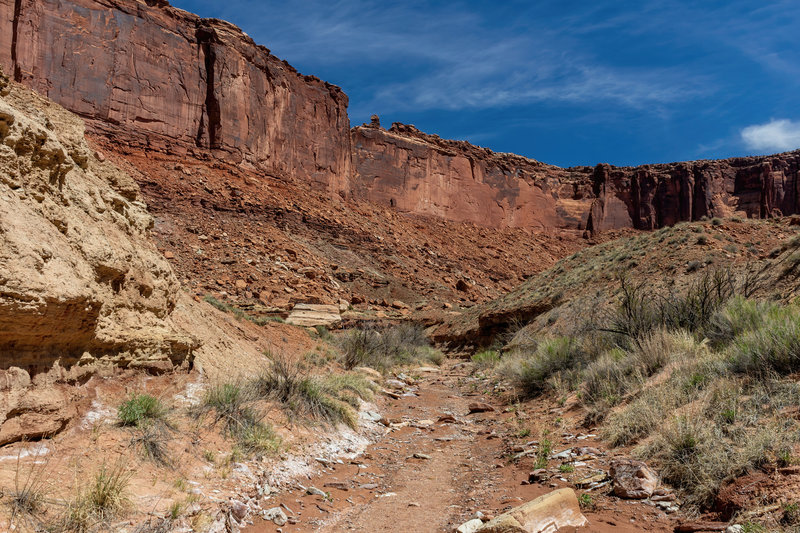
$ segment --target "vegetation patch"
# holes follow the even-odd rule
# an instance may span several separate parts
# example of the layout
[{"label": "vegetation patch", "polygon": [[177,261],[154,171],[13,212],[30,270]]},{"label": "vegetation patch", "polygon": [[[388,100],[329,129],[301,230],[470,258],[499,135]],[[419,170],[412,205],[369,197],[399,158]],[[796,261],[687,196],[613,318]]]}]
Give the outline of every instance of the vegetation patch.
[{"label": "vegetation patch", "polygon": [[366,366],[385,372],[396,366],[425,363],[441,364],[444,357],[442,353],[431,346],[421,326],[410,324],[403,324],[381,329],[371,327],[355,328],[347,331],[340,336],[338,344],[342,354],[341,362],[345,369],[349,370],[359,366]]}]

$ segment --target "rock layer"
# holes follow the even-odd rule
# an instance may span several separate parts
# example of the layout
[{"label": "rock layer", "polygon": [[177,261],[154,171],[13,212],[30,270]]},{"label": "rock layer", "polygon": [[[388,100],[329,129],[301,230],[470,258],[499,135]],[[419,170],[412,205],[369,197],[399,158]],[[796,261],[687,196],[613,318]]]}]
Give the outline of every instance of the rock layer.
[{"label": "rock layer", "polygon": [[311,76],[302,76],[231,24],[213,19],[204,19],[155,0],[0,0],[0,64],[18,80],[87,119],[93,131],[108,136],[120,150],[146,149],[207,159],[215,157],[249,166],[272,176],[297,179],[323,191],[355,196],[408,213],[433,216],[495,228],[520,227],[542,231],[585,230],[598,231],[621,228],[651,229],[681,221],[736,213],[753,218],[800,212],[798,183],[799,153],[769,156],[619,168],[607,165],[563,169],[511,154],[501,154],[460,141],[445,140],[399,123],[386,130],[377,121],[349,130],[346,95],[338,88]]},{"label": "rock layer", "polygon": [[195,345],[191,337],[175,332],[167,320],[175,305],[179,286],[170,266],[148,239],[153,222],[133,180],[109,163],[99,161],[85,143],[83,121],[33,93],[16,86],[0,102],[0,368],[20,367],[32,375],[50,370],[55,363],[67,367],[80,360],[84,363],[101,358],[123,366],[167,370],[184,361]]},{"label": "rock layer", "polygon": [[407,212],[430,215],[492,227],[522,227],[540,229],[568,229],[598,231],[627,228],[648,230],[705,217],[739,215],[750,219],[797,213],[800,208],[800,152],[712,161],[707,160],[633,167],[617,167],[605,164],[589,167],[561,168],[511,154],[501,154],[460,141],[445,140],[421,132],[413,126],[396,123],[387,131],[375,123],[352,128],[354,168],[353,191],[359,197]]},{"label": "rock layer", "polygon": [[0,64],[19,81],[90,121],[91,128],[114,137],[114,141],[143,148],[174,152],[190,152],[204,158],[208,151],[227,160],[249,164],[277,177],[298,177],[337,191],[345,189],[350,172],[349,121],[347,114],[347,97],[339,88],[309,76],[303,76],[289,65],[277,59],[237,28],[220,20],[204,19],[169,6],[167,2],[123,0],[0,0]]},{"label": "rock layer", "polygon": [[561,228],[582,229],[585,225],[592,200],[591,167],[563,169],[512,154],[501,154],[460,141],[451,141],[423,133],[413,126],[395,123],[388,131],[374,125],[365,125],[352,129],[354,171],[353,189],[356,196],[403,211],[492,227],[526,227],[541,230]]}]

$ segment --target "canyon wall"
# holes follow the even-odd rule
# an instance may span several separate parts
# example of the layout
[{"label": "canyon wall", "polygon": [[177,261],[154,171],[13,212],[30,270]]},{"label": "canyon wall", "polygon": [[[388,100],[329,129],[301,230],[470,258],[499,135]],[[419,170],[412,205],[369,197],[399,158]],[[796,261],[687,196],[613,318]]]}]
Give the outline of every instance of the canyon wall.
[{"label": "canyon wall", "polygon": [[564,169],[512,154],[502,154],[461,141],[451,141],[423,133],[413,126],[396,123],[388,131],[375,124],[352,128],[352,139],[354,167],[353,191],[356,196],[372,202],[393,207],[401,211],[434,216],[492,227],[525,227],[539,230],[554,229],[581,229],[585,227],[593,196],[591,182],[592,168]]},{"label": "canyon wall", "polygon": [[231,24],[213,19],[204,19],[155,0],[0,0],[0,65],[15,79],[86,119],[91,129],[109,136],[122,145],[206,157],[209,152],[227,160],[251,165],[277,177],[297,177],[333,191],[346,191],[351,170],[347,97],[339,88],[310,76],[302,76]]},{"label": "canyon wall", "polygon": [[697,220],[703,217],[740,215],[749,218],[763,218],[798,213],[800,209],[800,150],[777,155],[687,162],[619,168],[608,165],[598,165],[593,172],[593,191],[596,199],[592,206],[587,228],[593,231],[630,227],[646,230],[671,225],[681,221]]},{"label": "canyon wall", "polygon": [[647,230],[704,217],[740,215],[751,219],[797,213],[800,209],[800,151],[769,156],[624,167],[603,164],[592,167],[561,168],[511,154],[496,153],[461,141],[444,140],[421,132],[413,126],[395,123],[389,130],[382,129],[376,121],[352,129],[354,172],[353,189],[355,196],[406,212],[430,215],[492,227],[523,227],[539,229],[587,229],[592,232],[612,229],[633,228]]},{"label": "canyon wall", "polygon": [[213,19],[204,19],[172,7],[162,0],[0,0],[0,63],[13,78],[82,116],[94,132],[107,136],[121,150],[156,150],[203,159],[215,157],[241,164],[280,178],[295,179],[327,192],[335,192],[407,212],[497,228],[522,227],[539,231],[630,228],[649,229],[706,216],[740,215],[761,217],[798,212],[798,153],[764,157],[619,168],[605,165],[564,169],[511,154],[501,154],[460,141],[445,140],[399,123],[386,130],[375,123],[349,129],[346,95],[338,88],[311,76],[302,76],[231,24]]}]

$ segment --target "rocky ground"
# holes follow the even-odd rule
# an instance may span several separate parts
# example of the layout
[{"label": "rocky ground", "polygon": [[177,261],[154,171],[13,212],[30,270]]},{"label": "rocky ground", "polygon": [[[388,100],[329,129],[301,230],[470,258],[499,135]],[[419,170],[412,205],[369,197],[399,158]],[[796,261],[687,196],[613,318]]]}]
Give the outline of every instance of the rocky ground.
[{"label": "rocky ground", "polygon": [[[609,454],[590,429],[579,430],[574,406],[552,407],[546,402],[510,407],[498,397],[485,377],[475,373],[472,363],[449,361],[439,369],[411,369],[386,382],[387,391],[378,402],[379,413],[361,413],[365,417],[379,418],[386,427],[382,435],[361,454],[352,459],[319,462],[316,472],[296,480],[289,490],[261,501],[261,509],[280,509],[282,513],[264,513],[268,517],[280,516],[276,521],[255,516],[253,524],[244,530],[250,533],[289,531],[453,531],[460,525],[476,518],[486,521],[524,503],[561,488],[573,489],[584,503],[582,511],[589,523],[579,528],[563,528],[558,531],[671,531],[681,519],[668,492],[661,498],[625,499],[615,496],[608,473],[615,454]],[[552,444],[543,472],[536,463],[545,440]]]}]

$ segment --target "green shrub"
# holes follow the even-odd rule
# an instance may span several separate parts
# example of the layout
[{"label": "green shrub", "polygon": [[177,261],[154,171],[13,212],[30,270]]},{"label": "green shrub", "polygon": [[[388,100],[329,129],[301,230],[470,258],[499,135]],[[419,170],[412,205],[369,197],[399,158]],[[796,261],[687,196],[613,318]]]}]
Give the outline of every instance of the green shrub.
[{"label": "green shrub", "polygon": [[762,317],[763,322],[758,328],[743,332],[734,339],[729,349],[729,362],[731,370],[738,373],[752,374],[765,377],[774,372],[783,375],[787,375],[800,369],[800,315],[794,307],[781,309]]},{"label": "green shrub", "polygon": [[263,416],[250,404],[256,399],[249,388],[233,383],[224,383],[211,386],[205,394],[201,412],[213,410],[215,417],[215,422],[222,422],[227,434],[236,440],[239,445],[246,450],[255,453],[270,453],[279,449],[281,441],[269,424],[263,421]]},{"label": "green shrub", "polygon": [[104,464],[89,485],[79,489],[78,494],[75,499],[67,504],[67,508],[59,529],[66,531],[74,531],[82,533],[95,530],[96,526],[114,517],[123,511],[130,503],[128,496],[128,487],[132,474],[124,468],[122,461],[110,468]]},{"label": "green shrub", "polygon": [[122,426],[140,426],[148,421],[157,420],[163,420],[167,411],[158,398],[147,394],[132,394],[130,398],[122,403],[118,408],[118,418]]},{"label": "green shrub", "polygon": [[324,378],[310,375],[298,362],[291,361],[284,355],[273,356],[269,369],[255,381],[254,386],[258,394],[274,399],[292,416],[302,416],[319,419],[335,424],[342,422],[353,428],[357,427],[357,417],[353,407],[358,407],[358,399],[370,399],[377,386],[364,377],[353,374],[331,375]]},{"label": "green shrub", "polygon": [[358,366],[368,366],[384,372],[396,366],[418,363],[428,361],[438,364],[443,360],[443,354],[433,349],[430,345],[422,327],[411,324],[403,324],[379,330],[369,327],[351,329],[343,334],[339,343],[342,354],[342,365],[348,370]]},{"label": "green shrub", "polygon": [[471,360],[476,366],[483,369],[492,368],[500,361],[500,355],[498,351],[492,350],[482,350],[472,355]]},{"label": "green shrub", "polygon": [[499,375],[510,381],[520,395],[524,397],[533,397],[539,395],[550,388],[549,380],[553,378],[570,383],[577,383],[582,368],[587,364],[591,354],[587,354],[580,343],[575,339],[563,337],[542,340],[533,352],[520,351],[504,358],[498,368]]},{"label": "green shrub", "polygon": [[742,296],[735,296],[728,301],[723,308],[713,314],[704,331],[705,336],[709,339],[713,346],[718,347],[729,344],[734,338],[746,332],[761,328],[767,316],[775,316],[782,313],[779,306],[772,302],[758,301],[747,299]]}]

